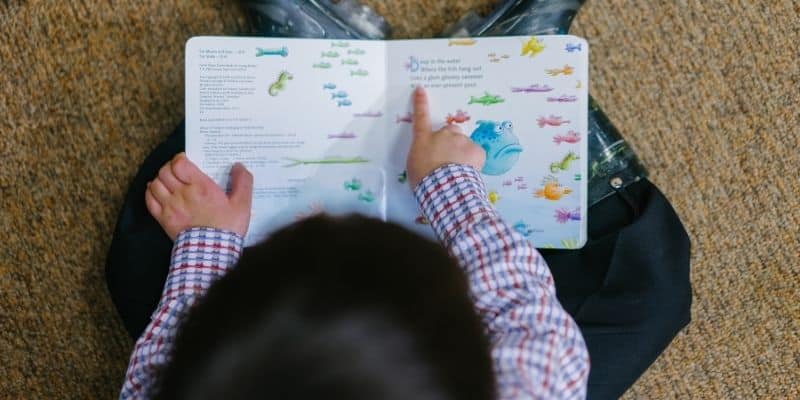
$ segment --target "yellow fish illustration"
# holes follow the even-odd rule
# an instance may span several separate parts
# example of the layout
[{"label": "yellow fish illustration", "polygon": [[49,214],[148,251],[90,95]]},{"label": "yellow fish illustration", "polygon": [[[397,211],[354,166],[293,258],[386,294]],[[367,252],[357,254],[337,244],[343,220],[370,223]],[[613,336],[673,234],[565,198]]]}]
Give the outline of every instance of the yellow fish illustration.
[{"label": "yellow fish illustration", "polygon": [[552,181],[545,182],[542,189],[540,189],[534,192],[534,197],[543,198],[554,201],[559,200],[564,196],[572,192],[572,190],[566,187],[562,186],[555,180],[550,180]]},{"label": "yellow fish illustration", "polygon": [[448,43],[448,46],[453,46],[455,45],[460,46],[470,46],[475,44],[477,42],[473,39],[469,38],[461,38],[457,39],[450,39]]},{"label": "yellow fish illustration", "polygon": [[561,74],[565,75],[570,75],[574,72],[574,68],[572,66],[566,65],[563,68],[547,69],[545,71],[548,75],[553,76],[555,76]]},{"label": "yellow fish illustration", "polygon": [[545,48],[544,44],[534,37],[531,38],[524,42],[522,46],[521,53],[522,56],[528,55],[531,57],[533,57],[540,53]]},{"label": "yellow fish illustration", "polygon": [[488,200],[492,205],[496,204],[499,199],[500,199],[500,195],[495,191],[490,191],[487,196]]}]

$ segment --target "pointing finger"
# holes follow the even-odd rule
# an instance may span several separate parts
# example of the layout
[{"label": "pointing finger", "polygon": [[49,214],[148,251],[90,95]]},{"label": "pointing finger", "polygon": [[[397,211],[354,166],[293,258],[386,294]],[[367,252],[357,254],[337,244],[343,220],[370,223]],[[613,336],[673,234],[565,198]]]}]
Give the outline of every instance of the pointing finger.
[{"label": "pointing finger", "polygon": [[417,87],[413,93],[413,133],[415,138],[418,138],[423,135],[429,134],[431,131],[431,124],[427,94],[422,87]]}]

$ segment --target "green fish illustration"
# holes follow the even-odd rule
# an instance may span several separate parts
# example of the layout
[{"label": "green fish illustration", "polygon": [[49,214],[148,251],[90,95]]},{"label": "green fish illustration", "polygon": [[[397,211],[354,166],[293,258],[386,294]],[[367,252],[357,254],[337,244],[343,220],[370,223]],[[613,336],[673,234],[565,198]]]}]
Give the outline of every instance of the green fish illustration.
[{"label": "green fish illustration", "polygon": [[291,158],[284,158],[291,162],[283,167],[292,167],[300,165],[315,165],[338,164],[347,164],[366,163],[370,161],[365,158],[359,156],[357,157],[348,158],[336,157],[328,157],[320,159],[316,159],[306,160]]},{"label": "green fish illustration", "polygon": [[357,69],[359,70],[351,70],[351,76],[357,76],[364,77],[368,75],[368,71],[361,69]]},{"label": "green fish illustration", "polygon": [[316,63],[312,65],[313,68],[326,69],[327,69],[331,68],[331,64],[328,62],[319,62],[321,63]]},{"label": "green fish illustration", "polygon": [[342,65],[357,65],[359,64],[357,60],[353,59],[342,59],[341,62]]},{"label": "green fish illustration", "polygon": [[367,191],[359,193],[358,198],[358,200],[363,201],[361,202],[369,203],[373,202],[375,198],[373,193],[371,191],[367,190]]},{"label": "green fish illustration", "polygon": [[356,55],[361,55],[365,54],[365,51],[363,49],[355,48],[356,49],[351,49],[346,53]]},{"label": "green fish illustration", "polygon": [[574,152],[570,151],[570,152],[566,154],[562,160],[558,162],[554,162],[550,164],[550,170],[553,174],[559,171],[566,171],[569,167],[572,162],[579,159],[579,158]]},{"label": "green fish illustration", "polygon": [[504,99],[498,95],[492,95],[488,93],[490,92],[485,92],[483,96],[479,97],[471,96],[470,97],[468,104],[482,104],[486,106],[490,105],[504,102]]},{"label": "green fish illustration", "polygon": [[286,71],[282,71],[279,75],[278,79],[273,83],[270,86],[268,91],[269,95],[274,96],[278,96],[279,92],[285,89],[285,86],[288,80],[294,79],[292,75]]},{"label": "green fish illustration", "polygon": [[334,58],[339,57],[339,53],[335,51],[324,51],[326,52],[322,52],[321,55],[323,57]]},{"label": "green fish illustration", "polygon": [[349,47],[349,43],[344,41],[338,41],[334,42],[331,42],[331,47],[336,47],[345,48]]},{"label": "green fish illustration", "polygon": [[351,178],[353,179],[344,182],[344,186],[345,190],[350,191],[357,191],[361,189],[362,185],[361,181],[355,178]]},{"label": "green fish illustration", "polygon": [[403,172],[398,175],[397,179],[399,183],[405,183],[407,180],[407,172],[405,169]]}]

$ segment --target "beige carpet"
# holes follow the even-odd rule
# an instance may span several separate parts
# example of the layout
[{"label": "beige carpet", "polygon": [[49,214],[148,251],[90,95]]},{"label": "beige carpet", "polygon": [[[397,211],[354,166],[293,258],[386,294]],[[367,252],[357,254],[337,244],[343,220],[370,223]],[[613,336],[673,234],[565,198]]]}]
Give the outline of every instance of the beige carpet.
[{"label": "beige carpet", "polygon": [[[693,242],[694,321],[628,393],[627,398],[796,398],[800,392],[800,250],[798,228],[800,221],[800,127],[800,8],[793,0],[591,1],[582,10],[572,31],[590,39],[592,92],[652,172],[652,180],[669,196],[689,231]],[[118,391],[131,346],[114,311],[104,284],[103,267],[113,225],[128,183],[141,159],[180,122],[183,114],[183,43],[191,35],[244,33],[244,21],[236,8],[223,1],[200,0],[80,1],[0,1],[0,287],[0,398],[112,398]],[[372,1],[404,37],[432,35],[471,6],[487,6],[491,1],[395,1],[389,6]]]}]

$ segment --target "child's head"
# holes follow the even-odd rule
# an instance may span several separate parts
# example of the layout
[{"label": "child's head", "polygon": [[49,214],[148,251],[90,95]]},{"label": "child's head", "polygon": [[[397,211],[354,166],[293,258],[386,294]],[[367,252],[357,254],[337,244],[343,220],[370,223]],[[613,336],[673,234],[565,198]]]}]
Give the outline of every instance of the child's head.
[{"label": "child's head", "polygon": [[177,336],[171,363],[162,372],[158,389],[159,398],[224,399],[249,398],[302,399],[490,399],[495,391],[488,343],[469,297],[464,273],[442,247],[400,227],[364,217],[331,218],[322,216],[306,219],[277,232],[260,245],[245,250],[237,266],[215,284],[188,317]]}]

